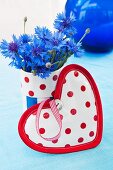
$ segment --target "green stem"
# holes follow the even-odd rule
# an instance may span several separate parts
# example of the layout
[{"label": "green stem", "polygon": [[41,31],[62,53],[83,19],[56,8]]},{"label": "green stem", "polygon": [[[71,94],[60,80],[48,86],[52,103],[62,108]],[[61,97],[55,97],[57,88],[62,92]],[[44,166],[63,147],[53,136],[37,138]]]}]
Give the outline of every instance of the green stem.
[{"label": "green stem", "polygon": [[25,26],[26,22],[24,20],[24,35],[25,33]]},{"label": "green stem", "polygon": [[36,76],[36,70],[32,70],[31,73],[33,73],[34,76]]},{"label": "green stem", "polygon": [[60,62],[61,61],[56,61],[58,62],[55,62],[51,65],[54,65]]},{"label": "green stem", "polygon": [[25,29],[26,27],[27,17],[24,17],[24,35],[26,31]]},{"label": "green stem", "polygon": [[53,63],[55,58],[56,52],[54,49],[52,52],[51,65]]},{"label": "green stem", "polygon": [[67,61],[67,59],[73,54],[67,54],[69,55],[65,55],[63,59],[63,61],[59,61],[59,63],[57,69],[60,69]]},{"label": "green stem", "polygon": [[59,63],[57,67],[57,69],[59,69],[64,65],[67,60],[67,56],[65,55],[63,59],[64,60],[59,61]]},{"label": "green stem", "polygon": [[22,71],[26,71],[25,67],[21,68],[24,70]]}]

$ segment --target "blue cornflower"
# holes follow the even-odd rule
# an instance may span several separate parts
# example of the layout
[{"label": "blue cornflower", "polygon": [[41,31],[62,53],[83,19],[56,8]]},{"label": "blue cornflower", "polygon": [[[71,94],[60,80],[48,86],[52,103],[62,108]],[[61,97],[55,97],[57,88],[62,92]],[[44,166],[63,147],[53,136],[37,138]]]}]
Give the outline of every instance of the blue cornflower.
[{"label": "blue cornflower", "polygon": [[8,50],[13,53],[13,52],[16,53],[18,52],[18,44],[14,42],[13,42],[9,43],[9,45]]},{"label": "blue cornflower", "polygon": [[52,71],[44,66],[40,66],[42,67],[37,67],[37,71],[36,75],[37,75],[43,79],[45,79],[50,76],[50,75]]},{"label": "blue cornflower", "polygon": [[9,65],[16,67],[18,69],[22,68],[22,67],[21,63],[22,59],[19,55],[18,53],[19,45],[18,39],[17,39],[15,35],[12,36],[13,40],[13,41],[10,42],[10,43],[5,40],[2,40],[1,45],[0,43],[0,47],[2,55],[11,59],[11,63]]},{"label": "blue cornflower", "polygon": [[20,47],[18,51],[18,53],[22,58],[22,68],[25,68],[25,70],[29,70],[29,66],[30,68],[32,64],[31,58],[32,52],[31,51],[31,47],[32,37],[26,34],[24,34],[20,36],[19,39]]},{"label": "blue cornflower", "polygon": [[16,37],[16,36],[13,35],[12,38],[13,36],[13,41],[9,43],[5,40],[2,40],[1,44],[0,45],[1,52],[3,55],[3,56],[11,58],[15,58],[15,54],[17,54],[19,46],[18,41]]},{"label": "blue cornflower", "polygon": [[67,50],[70,54],[74,54],[74,56],[79,57],[83,54],[84,50],[82,49],[81,48],[81,43],[76,43],[73,39],[68,41],[67,40],[66,45]]},{"label": "blue cornflower", "polygon": [[47,42],[45,41],[49,41],[49,39],[50,39],[52,35],[51,31],[47,28],[46,27],[42,27],[42,28],[37,26],[35,29],[35,33],[39,39],[42,39],[40,40]]},{"label": "blue cornflower", "polygon": [[26,71],[31,72],[35,75],[37,75],[42,78],[44,78],[48,77],[51,73],[52,72],[62,67],[70,56],[73,54],[77,57],[80,56],[83,51],[80,47],[82,47],[80,43],[85,36],[89,31],[88,29],[80,40],[79,43],[76,43],[73,38],[73,36],[76,32],[76,30],[74,26],[73,26],[75,21],[75,17],[72,12],[69,17],[66,17],[64,13],[60,13],[55,20],[54,25],[57,30],[56,31],[52,33],[48,28],[44,27],[36,27],[35,30],[35,34],[33,35],[23,34],[18,37],[17,39],[15,35],[12,36],[13,40],[10,42],[5,41],[7,40],[3,40],[0,45],[0,49],[2,54],[6,57],[10,57],[11,61],[10,65],[20,69],[22,69]]},{"label": "blue cornflower", "polygon": [[42,55],[45,49],[44,50],[44,45],[41,40],[40,40],[35,37],[34,36],[33,43],[31,45],[31,56],[30,56],[33,63],[33,68],[34,66],[34,65],[39,66],[43,66],[44,65],[43,56],[44,55]]},{"label": "blue cornflower", "polygon": [[[37,48],[33,48],[33,52],[32,50],[33,54],[31,58],[31,59],[34,64],[34,65],[39,66],[43,66],[44,64],[43,59],[41,55],[42,54],[39,54],[38,50],[40,49]],[[38,54],[37,55],[37,53],[38,53]],[[34,66],[33,65],[33,67],[34,67]]]},{"label": "blue cornflower", "polygon": [[57,17],[54,22],[54,27],[58,30],[60,31],[58,32],[64,32],[62,33],[66,34],[67,37],[73,36],[76,32],[76,30],[74,26],[73,25],[75,22],[75,17],[73,13],[72,12],[68,18],[65,14],[66,13],[59,13],[57,16]]},{"label": "blue cornflower", "polygon": [[31,45],[27,43],[25,44],[22,46],[22,44],[20,49],[19,47],[18,53],[22,58],[22,68],[25,68],[27,71],[30,66],[31,68],[32,63],[31,58],[31,53],[32,55],[31,50]]},{"label": "blue cornflower", "polygon": [[33,44],[32,48],[32,52],[33,56],[40,56],[42,58],[43,62],[48,61],[51,56],[48,52],[49,49],[48,48],[45,43],[36,37],[34,36]]},{"label": "blue cornflower", "polygon": [[22,34],[24,35],[20,35],[19,40],[20,44],[24,44],[28,43],[32,41],[32,37],[26,34]]},{"label": "blue cornflower", "polygon": [[64,34],[60,32],[56,31],[58,32],[54,32],[52,38],[50,40],[51,45],[51,49],[58,50],[63,46],[65,41],[63,40],[64,36]]},{"label": "blue cornflower", "polygon": [[27,68],[28,64],[29,66],[29,60],[28,62],[26,53],[29,51],[25,49],[20,45],[20,40],[15,37],[17,36],[13,35],[13,37],[12,35],[13,41],[10,42],[10,43],[5,40],[2,41],[0,45],[1,53],[4,54],[2,55],[11,59],[11,63],[8,65],[16,67],[18,69],[22,69],[23,67],[23,69]]},{"label": "blue cornflower", "polygon": [[18,69],[22,69],[22,62],[21,58],[17,55],[15,55],[15,56],[12,60],[9,65]]},{"label": "blue cornflower", "polygon": [[42,48],[39,46],[35,47],[33,47],[32,52],[33,56],[36,56],[41,55],[42,51],[43,53],[43,48]]},{"label": "blue cornflower", "polygon": [[75,53],[74,54],[75,57],[81,57],[84,53],[84,49],[81,48],[82,44],[81,43],[77,43],[77,52]]},{"label": "blue cornflower", "polygon": [[22,56],[22,57],[25,56],[31,56],[31,44],[27,43],[26,43],[22,45],[21,45],[19,49],[18,50],[18,54]]}]

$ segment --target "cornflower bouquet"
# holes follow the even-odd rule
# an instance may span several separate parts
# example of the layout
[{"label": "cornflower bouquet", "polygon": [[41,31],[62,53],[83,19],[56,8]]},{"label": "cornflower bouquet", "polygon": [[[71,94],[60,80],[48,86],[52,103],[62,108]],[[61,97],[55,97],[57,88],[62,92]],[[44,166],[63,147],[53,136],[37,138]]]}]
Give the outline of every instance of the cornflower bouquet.
[{"label": "cornflower bouquet", "polygon": [[10,42],[5,41],[7,40],[3,40],[0,44],[0,50],[3,56],[10,58],[11,60],[10,66],[14,66],[15,68],[24,70],[24,71],[32,73],[42,78],[46,78],[47,77],[53,72],[61,68],[66,62],[68,58],[74,54],[75,57],[78,57],[82,55],[83,51],[83,49],[81,49],[81,42],[85,35],[91,31],[88,28],[85,32],[85,33],[78,43],[74,40],[74,35],[77,33],[75,27],[73,26],[76,21],[75,16],[71,13],[69,17],[66,17],[65,13],[58,13],[54,23],[55,32],[51,32],[48,28],[44,27],[39,27],[38,25],[35,29],[35,34],[31,35],[25,33],[25,25],[27,21],[27,17],[24,18],[24,34],[23,34],[18,37],[17,38],[14,34],[12,37],[12,41]]}]

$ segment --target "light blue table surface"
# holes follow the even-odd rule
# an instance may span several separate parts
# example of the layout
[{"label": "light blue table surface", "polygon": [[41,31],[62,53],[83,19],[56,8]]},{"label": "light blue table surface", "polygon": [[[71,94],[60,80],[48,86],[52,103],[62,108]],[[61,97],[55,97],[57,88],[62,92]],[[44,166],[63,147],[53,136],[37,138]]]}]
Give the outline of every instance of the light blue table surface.
[{"label": "light blue table surface", "polygon": [[93,149],[74,153],[57,155],[53,154],[46,154],[33,151],[24,144],[19,137],[17,129],[19,119],[22,113],[22,102],[20,88],[20,74],[19,70],[16,70],[12,68],[8,67],[8,59],[7,61],[1,57],[0,60],[0,170],[113,170],[113,52],[105,54],[97,54],[85,53],[83,57],[74,59],[72,57],[69,61],[69,63],[77,63],[85,67],[93,76],[98,86],[102,100],[103,105],[104,121],[104,127],[103,138],[101,144],[97,147]]}]

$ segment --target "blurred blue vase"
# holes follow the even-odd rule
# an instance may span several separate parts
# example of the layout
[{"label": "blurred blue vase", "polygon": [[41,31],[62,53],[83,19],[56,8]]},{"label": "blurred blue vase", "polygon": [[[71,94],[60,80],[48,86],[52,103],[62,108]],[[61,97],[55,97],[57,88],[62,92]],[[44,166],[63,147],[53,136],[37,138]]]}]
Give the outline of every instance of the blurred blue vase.
[{"label": "blurred blue vase", "polygon": [[66,14],[69,15],[71,11],[73,11],[77,19],[75,26],[77,28],[77,32],[78,32],[75,36],[75,37],[77,40],[77,41],[81,38],[84,33],[85,29],[89,27],[91,29],[91,33],[83,40],[83,45],[85,49],[92,51],[102,52],[111,50],[112,48],[113,50],[113,0],[67,0],[65,8],[66,10]]}]

